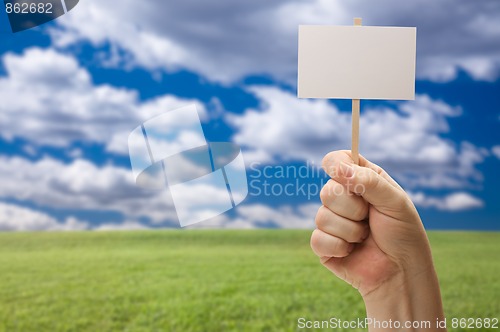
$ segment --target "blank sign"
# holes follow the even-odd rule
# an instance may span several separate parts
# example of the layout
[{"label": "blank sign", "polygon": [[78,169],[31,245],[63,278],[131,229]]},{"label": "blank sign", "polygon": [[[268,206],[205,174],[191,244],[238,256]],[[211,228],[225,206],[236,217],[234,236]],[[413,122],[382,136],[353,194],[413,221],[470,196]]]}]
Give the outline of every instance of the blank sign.
[{"label": "blank sign", "polygon": [[323,26],[305,25],[299,27],[298,98],[305,98],[374,99],[399,100],[414,100],[415,90],[416,32],[416,28],[404,27],[335,26]]}]

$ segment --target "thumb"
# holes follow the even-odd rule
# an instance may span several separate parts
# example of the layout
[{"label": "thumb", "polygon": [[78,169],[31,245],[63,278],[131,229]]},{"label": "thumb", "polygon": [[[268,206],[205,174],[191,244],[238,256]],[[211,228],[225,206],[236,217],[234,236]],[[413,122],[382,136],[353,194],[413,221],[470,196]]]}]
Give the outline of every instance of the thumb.
[{"label": "thumb", "polygon": [[334,180],[342,184],[351,192],[362,196],[365,200],[379,211],[387,215],[398,219],[407,213],[410,201],[409,198],[402,189],[393,185],[383,177],[372,169],[354,164],[348,164],[344,162],[337,163],[337,169],[334,173]]}]

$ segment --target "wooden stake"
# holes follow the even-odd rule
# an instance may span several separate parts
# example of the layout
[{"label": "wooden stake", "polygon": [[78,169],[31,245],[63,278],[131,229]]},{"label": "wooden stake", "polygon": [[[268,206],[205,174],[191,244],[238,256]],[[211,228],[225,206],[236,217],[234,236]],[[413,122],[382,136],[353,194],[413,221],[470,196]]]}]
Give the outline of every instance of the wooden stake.
[{"label": "wooden stake", "polygon": [[355,164],[359,165],[359,129],[360,107],[360,100],[358,99],[353,99],[352,102],[352,138],[351,155],[353,160]]},{"label": "wooden stake", "polygon": [[[353,160],[355,164],[359,164],[359,129],[360,107],[360,99],[353,99],[352,102],[352,138],[351,155]],[[354,26],[362,26],[362,18],[354,18]]]}]

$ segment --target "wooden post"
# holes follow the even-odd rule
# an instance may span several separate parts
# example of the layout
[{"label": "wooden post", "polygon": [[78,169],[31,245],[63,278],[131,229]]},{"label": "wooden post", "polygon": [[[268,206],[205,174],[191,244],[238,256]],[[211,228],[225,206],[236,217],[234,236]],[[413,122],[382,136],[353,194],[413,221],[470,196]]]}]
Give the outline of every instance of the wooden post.
[{"label": "wooden post", "polygon": [[[353,99],[352,102],[352,138],[351,155],[353,160],[355,164],[359,164],[359,130],[360,108],[360,99]],[[354,26],[362,26],[362,18],[354,18]]]},{"label": "wooden post", "polygon": [[359,164],[359,129],[360,107],[360,100],[358,99],[353,99],[352,102],[352,141],[351,152],[352,158],[355,164]]}]

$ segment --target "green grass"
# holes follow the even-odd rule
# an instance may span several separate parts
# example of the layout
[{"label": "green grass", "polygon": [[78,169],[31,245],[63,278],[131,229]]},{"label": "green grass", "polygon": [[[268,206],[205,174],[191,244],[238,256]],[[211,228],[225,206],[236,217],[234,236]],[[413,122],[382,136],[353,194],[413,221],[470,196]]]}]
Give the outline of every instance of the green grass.
[{"label": "green grass", "polygon": [[[324,320],[333,317],[349,320],[364,316],[364,307],[357,291],[346,285],[321,266],[309,247],[309,231],[264,230],[260,231],[166,231],[144,232],[30,233],[0,233],[0,331],[56,332],[63,331],[296,331],[299,316],[314,320]],[[500,317],[500,233],[431,232],[430,236],[443,295],[447,317]]]}]

